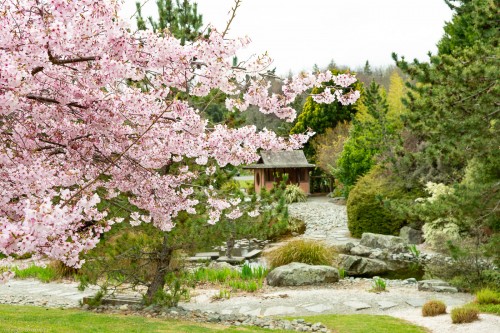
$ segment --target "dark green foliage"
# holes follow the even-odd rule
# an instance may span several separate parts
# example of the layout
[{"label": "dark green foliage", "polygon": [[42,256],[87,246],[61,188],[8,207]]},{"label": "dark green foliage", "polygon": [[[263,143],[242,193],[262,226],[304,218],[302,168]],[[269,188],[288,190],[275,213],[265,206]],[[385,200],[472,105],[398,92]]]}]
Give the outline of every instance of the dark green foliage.
[{"label": "dark green foliage", "polygon": [[[159,18],[158,21],[154,21],[152,17],[148,17],[148,20],[154,32],[164,32],[166,28],[173,36],[180,39],[182,46],[188,41],[192,41],[200,36],[200,30],[203,25],[202,16],[198,12],[196,3],[191,4],[188,0],[184,0],[181,2],[178,0],[175,3],[171,0],[156,0]],[[146,23],[141,13],[141,4],[136,2],[137,14],[137,23],[138,29],[143,30],[147,29]]]},{"label": "dark green foliage", "polygon": [[332,170],[334,175],[344,186],[344,195],[347,196],[351,188],[359,178],[368,172],[376,162],[375,157],[380,154],[385,153],[390,157],[394,154],[392,146],[395,140],[395,126],[388,119],[388,105],[385,96],[379,85],[372,81],[369,88],[366,92],[363,103],[367,106],[367,115],[364,121],[353,120],[353,126],[349,134],[349,138],[344,144],[343,150],[337,162],[336,167]]},{"label": "dark green foliage", "polygon": [[370,172],[359,180],[351,191],[347,203],[348,227],[353,237],[361,237],[362,233],[367,232],[392,235],[398,235],[400,229],[407,221],[393,214],[390,209],[385,203],[386,200],[397,198],[406,195],[401,181],[391,177],[380,168],[376,168]]},{"label": "dark green foliage", "polygon": [[499,133],[500,127],[498,108],[500,65],[498,57],[498,39],[497,22],[498,11],[493,1],[481,0],[454,1],[459,4],[452,21],[446,25],[446,35],[439,44],[440,52],[435,56],[431,56],[429,64],[416,61],[409,63],[394,55],[397,65],[417,83],[410,86],[411,90],[406,102],[410,110],[405,123],[409,133],[405,145],[407,151],[399,162],[398,170],[408,178],[414,185],[422,180],[449,183],[460,181],[468,161],[474,158],[480,163],[489,164],[498,171],[500,167],[500,137]]}]

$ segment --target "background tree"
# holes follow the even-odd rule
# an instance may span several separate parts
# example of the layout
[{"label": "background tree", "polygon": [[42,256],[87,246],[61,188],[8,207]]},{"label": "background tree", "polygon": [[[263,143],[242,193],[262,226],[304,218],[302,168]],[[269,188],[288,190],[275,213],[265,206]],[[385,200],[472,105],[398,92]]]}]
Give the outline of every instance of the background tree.
[{"label": "background tree", "polygon": [[[148,17],[148,21],[154,32],[161,32],[168,30],[170,33],[181,41],[181,45],[185,45],[186,41],[192,41],[199,37],[201,33],[200,30],[203,25],[202,15],[198,13],[197,4],[195,3],[191,4],[189,0],[177,0],[174,2],[171,0],[158,0],[156,1],[158,12],[158,19],[156,22],[152,17]],[[142,16],[141,9],[141,4],[138,2],[136,3],[137,13],[136,17],[138,29],[143,30],[147,28],[146,22]]]}]

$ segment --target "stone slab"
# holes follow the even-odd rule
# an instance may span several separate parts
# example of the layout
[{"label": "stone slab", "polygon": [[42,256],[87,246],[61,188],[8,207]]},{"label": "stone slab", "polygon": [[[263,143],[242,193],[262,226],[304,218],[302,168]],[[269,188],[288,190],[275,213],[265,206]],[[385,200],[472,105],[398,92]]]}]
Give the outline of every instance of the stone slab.
[{"label": "stone slab", "polygon": [[378,301],[377,304],[379,305],[380,309],[384,310],[389,309],[398,305],[399,304],[389,301]]},{"label": "stone slab", "polygon": [[196,256],[192,257],[189,257],[185,259],[190,262],[205,261],[211,260],[213,259],[209,256],[201,257],[203,256]]},{"label": "stone slab", "polygon": [[216,259],[220,257],[220,256],[219,252],[200,252],[195,254],[195,257],[210,257],[212,259]]},{"label": "stone slab", "polygon": [[344,302],[343,304],[352,308],[356,310],[357,311],[364,309],[372,308],[370,307],[372,306],[368,304],[363,302],[357,301],[347,301],[349,302]]},{"label": "stone slab", "polygon": [[218,262],[222,262],[233,263],[237,264],[241,263],[246,259],[243,257],[235,257],[229,258],[225,256],[222,256],[217,259]]},{"label": "stone slab", "polygon": [[295,307],[279,306],[274,306],[276,307],[271,307],[266,309],[264,312],[264,316],[282,315],[287,314],[292,314],[296,313],[296,309]]},{"label": "stone slab", "polygon": [[406,303],[411,306],[416,307],[422,307],[425,303],[425,299],[410,299],[406,300]]},{"label": "stone slab", "polygon": [[244,258],[249,259],[256,257],[261,254],[262,250],[254,249],[256,250],[251,251],[244,255]]},{"label": "stone slab", "polygon": [[333,308],[331,305],[323,304],[317,304],[313,305],[305,307],[306,310],[317,313],[321,313],[332,309]]}]

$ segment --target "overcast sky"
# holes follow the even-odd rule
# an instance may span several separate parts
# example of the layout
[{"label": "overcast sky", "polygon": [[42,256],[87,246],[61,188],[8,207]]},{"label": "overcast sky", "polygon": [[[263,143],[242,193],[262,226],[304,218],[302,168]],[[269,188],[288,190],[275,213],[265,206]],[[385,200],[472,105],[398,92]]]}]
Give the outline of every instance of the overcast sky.
[{"label": "overcast sky", "polygon": [[[241,60],[251,54],[258,54],[268,51],[279,74],[286,74],[290,69],[295,73],[301,70],[311,70],[314,64],[324,67],[333,59],[337,65],[346,65],[352,68],[363,66],[367,59],[373,67],[392,65],[391,53],[395,52],[409,59],[427,60],[427,52],[436,52],[436,44],[443,34],[443,24],[451,19],[452,12],[442,0],[298,0],[244,0],[231,27],[228,37],[249,35],[253,43],[240,56]],[[222,32],[229,17],[228,13],[234,2],[233,0],[197,0],[198,6],[205,25],[211,23]],[[156,0],[139,0],[143,3],[147,1],[143,8],[143,16],[157,16]],[[135,11],[135,0],[126,0],[121,15],[129,19]]]}]

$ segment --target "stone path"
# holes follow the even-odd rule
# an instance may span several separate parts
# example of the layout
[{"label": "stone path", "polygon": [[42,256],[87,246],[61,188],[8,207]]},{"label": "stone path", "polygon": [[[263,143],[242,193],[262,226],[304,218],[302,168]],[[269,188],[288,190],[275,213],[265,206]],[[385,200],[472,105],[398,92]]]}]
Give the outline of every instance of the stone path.
[{"label": "stone path", "polygon": [[97,287],[91,287],[82,292],[77,289],[78,284],[74,282],[70,283],[43,283],[39,281],[30,279],[26,280],[17,280],[13,279],[5,284],[0,284],[0,303],[9,304],[16,304],[55,307],[61,307],[68,308],[78,306],[83,297],[94,295],[98,289]]},{"label": "stone path", "polygon": [[346,206],[332,203],[328,197],[309,197],[306,203],[296,203],[289,205],[289,212],[290,216],[304,221],[306,225],[306,230],[304,234],[300,236],[301,238],[322,240],[328,244],[335,245],[339,245],[351,242],[355,244],[359,243],[358,239],[351,238],[347,226],[347,217]]}]

